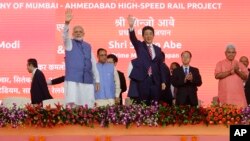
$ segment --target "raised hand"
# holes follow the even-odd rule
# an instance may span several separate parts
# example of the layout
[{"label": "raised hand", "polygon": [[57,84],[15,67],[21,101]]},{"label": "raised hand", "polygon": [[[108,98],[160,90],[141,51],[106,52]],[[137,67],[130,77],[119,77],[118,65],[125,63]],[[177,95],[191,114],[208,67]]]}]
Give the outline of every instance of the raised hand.
[{"label": "raised hand", "polygon": [[133,28],[135,22],[135,18],[131,15],[128,15],[128,19],[127,17],[128,23],[130,28]]},{"label": "raised hand", "polygon": [[68,24],[69,24],[72,19],[73,19],[72,10],[71,9],[67,9],[65,13],[65,23]]}]

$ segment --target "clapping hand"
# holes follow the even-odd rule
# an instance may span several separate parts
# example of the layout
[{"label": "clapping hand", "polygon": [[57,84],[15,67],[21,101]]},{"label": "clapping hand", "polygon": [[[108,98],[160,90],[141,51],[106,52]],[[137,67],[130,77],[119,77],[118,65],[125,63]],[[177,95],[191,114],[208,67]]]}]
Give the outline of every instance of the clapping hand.
[{"label": "clapping hand", "polygon": [[189,72],[189,74],[187,76],[187,80],[192,81],[193,80],[193,76],[191,72]]},{"label": "clapping hand", "polygon": [[193,80],[193,76],[191,72],[189,72],[185,77],[184,82],[186,83],[188,81],[192,81]]}]

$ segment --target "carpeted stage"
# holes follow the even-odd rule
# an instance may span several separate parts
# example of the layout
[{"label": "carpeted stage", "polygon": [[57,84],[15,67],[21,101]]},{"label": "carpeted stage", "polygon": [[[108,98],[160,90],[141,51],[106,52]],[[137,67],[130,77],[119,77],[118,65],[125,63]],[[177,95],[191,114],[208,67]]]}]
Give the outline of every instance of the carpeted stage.
[{"label": "carpeted stage", "polygon": [[107,128],[100,127],[96,124],[94,128],[76,125],[58,126],[51,128],[22,127],[18,127],[16,130],[10,127],[0,128],[0,141],[229,141],[229,127],[222,125],[211,125],[207,126],[202,124],[203,125],[189,125],[177,126],[157,127],[153,127],[143,126],[139,127],[133,126],[128,128],[128,129],[121,125],[116,126],[112,125]]}]

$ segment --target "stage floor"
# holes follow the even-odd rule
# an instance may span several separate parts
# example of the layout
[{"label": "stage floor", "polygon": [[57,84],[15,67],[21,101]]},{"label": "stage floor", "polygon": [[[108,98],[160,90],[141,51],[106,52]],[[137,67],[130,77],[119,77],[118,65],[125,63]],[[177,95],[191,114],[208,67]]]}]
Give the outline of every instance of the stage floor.
[{"label": "stage floor", "polygon": [[37,141],[81,141],[85,140],[92,141],[125,141],[129,140],[140,141],[140,140],[147,141],[153,141],[151,140],[160,141],[166,141],[166,139],[170,141],[193,141],[192,138],[198,138],[194,141],[229,141],[229,128],[223,125],[211,125],[207,126],[203,125],[169,126],[165,127],[151,127],[143,126],[139,127],[133,126],[128,128],[128,129],[120,125],[116,126],[112,125],[107,128],[100,127],[97,125],[93,128],[82,126],[73,126],[70,125],[66,126],[57,127],[49,128],[22,127],[17,129],[13,129],[9,127],[0,128],[0,140],[3,141],[32,141],[30,140]]}]

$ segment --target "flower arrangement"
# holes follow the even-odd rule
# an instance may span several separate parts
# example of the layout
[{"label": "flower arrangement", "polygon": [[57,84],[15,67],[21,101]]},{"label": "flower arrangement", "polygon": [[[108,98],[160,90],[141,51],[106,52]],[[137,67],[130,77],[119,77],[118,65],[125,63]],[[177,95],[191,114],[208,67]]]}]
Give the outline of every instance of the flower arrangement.
[{"label": "flower arrangement", "polygon": [[222,104],[223,105],[218,104],[216,105],[211,105],[210,107],[206,108],[207,112],[207,116],[205,122],[207,124],[225,124],[227,126],[231,124],[239,124],[241,123],[242,113],[242,108],[238,108],[238,107],[234,105]]},{"label": "flower arrangement", "polygon": [[247,125],[249,125],[250,123],[250,106],[249,104],[246,108],[242,109],[242,119],[241,123]]},{"label": "flower arrangement", "polygon": [[44,108],[40,105],[26,105],[25,108],[19,108],[14,104],[12,108],[7,108],[0,104],[0,127],[10,126],[14,128],[22,126],[49,127],[59,126],[66,125],[79,125],[83,126],[94,127],[94,125],[98,124],[102,127],[107,127],[112,124],[115,125],[123,125],[128,128],[132,125],[141,126],[156,126],[179,125],[184,125],[191,124],[191,125],[204,123],[207,125],[216,124],[214,125],[221,124],[229,125],[232,124],[250,124],[250,107],[247,107],[244,109],[231,105],[212,105],[206,108],[201,107],[181,106],[170,106],[163,104],[154,103],[150,107],[143,104],[139,105],[131,105],[125,106],[117,105],[89,108],[86,106],[82,106],[73,108],[68,106],[64,108],[61,104],[56,104],[56,108],[51,108],[51,106],[47,106]]},{"label": "flower arrangement", "polygon": [[16,104],[13,104],[13,107],[9,109],[10,108],[7,108],[2,105],[0,105],[0,127],[4,127],[8,125],[10,125],[14,128],[18,127],[19,126],[23,125],[26,119],[27,114],[25,109],[19,108],[17,108]]},{"label": "flower arrangement", "polygon": [[159,105],[155,104],[151,105],[152,106],[147,106],[143,104],[141,105],[132,105],[126,106],[116,105],[104,107],[100,107],[96,108],[96,112],[98,113],[96,117],[96,121],[103,127],[107,127],[110,123],[113,123],[115,125],[121,124],[126,126],[127,127],[128,127],[134,123],[138,126],[145,125],[152,126],[156,126],[158,125],[157,120],[158,122],[158,109]]},{"label": "flower arrangement", "polygon": [[27,114],[26,124],[31,125],[45,127],[52,127],[58,125],[67,125],[71,124],[72,125],[76,124],[88,126],[93,126],[95,118],[94,117],[95,112],[94,109],[91,109],[86,106],[85,107],[81,106],[76,108],[73,108],[68,106],[65,108],[61,105],[60,104],[56,104],[56,108],[51,108],[51,106],[50,105],[45,107],[46,108],[42,108],[41,105],[31,106],[33,105],[28,105],[26,106]]},{"label": "flower arrangement", "polygon": [[160,115],[159,119],[160,125],[165,125],[163,126],[172,125],[178,124],[179,125],[193,124],[197,124],[201,123],[206,116],[206,110],[202,107],[183,106],[177,106],[173,105],[175,106],[160,106],[159,111],[159,115]]}]

